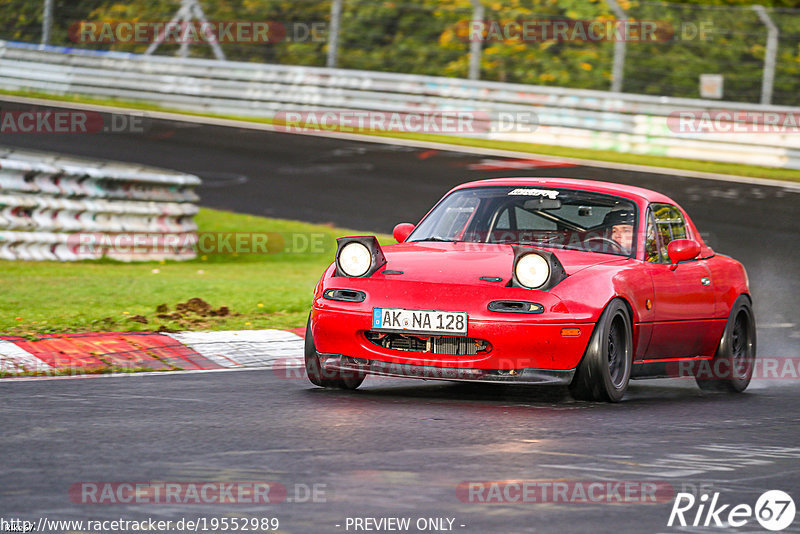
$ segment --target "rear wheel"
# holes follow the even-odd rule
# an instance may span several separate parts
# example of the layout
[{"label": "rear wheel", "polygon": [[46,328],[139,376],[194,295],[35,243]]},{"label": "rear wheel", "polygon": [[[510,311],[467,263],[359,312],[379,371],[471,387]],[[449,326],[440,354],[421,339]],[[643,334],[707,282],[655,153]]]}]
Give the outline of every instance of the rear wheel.
[{"label": "rear wheel", "polygon": [[308,378],[316,386],[327,388],[346,389],[353,390],[359,387],[365,378],[365,374],[356,372],[335,370],[327,370],[322,367],[319,355],[316,349],[311,328],[310,315],[307,324],[305,339],[305,366]]},{"label": "rear wheel", "polygon": [[602,314],[596,325],[583,358],[569,387],[572,397],[584,400],[617,402],[621,400],[629,384],[633,356],[631,320],[626,306],[621,300],[617,299],[611,301]]},{"label": "rear wheel", "polygon": [[742,392],[748,387],[753,373],[756,355],[756,336],[755,321],[749,298],[742,294],[734,303],[718,347],[714,357],[707,366],[698,366],[695,376],[698,386],[702,389],[708,391],[719,391]]}]

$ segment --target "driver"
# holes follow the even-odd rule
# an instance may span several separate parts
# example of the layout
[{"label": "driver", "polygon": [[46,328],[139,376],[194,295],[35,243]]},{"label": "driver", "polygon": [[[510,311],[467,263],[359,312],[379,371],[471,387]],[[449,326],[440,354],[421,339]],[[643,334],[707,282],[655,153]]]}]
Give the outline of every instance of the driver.
[{"label": "driver", "polygon": [[626,254],[630,253],[633,247],[634,227],[633,229],[635,215],[632,209],[621,207],[616,207],[606,214],[603,222],[603,226],[610,229],[610,238],[618,244]]}]

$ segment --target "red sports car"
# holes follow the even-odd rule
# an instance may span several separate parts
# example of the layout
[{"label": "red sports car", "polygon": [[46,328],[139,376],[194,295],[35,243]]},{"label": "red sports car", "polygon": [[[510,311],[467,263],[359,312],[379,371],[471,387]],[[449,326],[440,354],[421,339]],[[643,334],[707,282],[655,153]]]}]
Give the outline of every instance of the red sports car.
[{"label": "red sports car", "polygon": [[667,196],[637,187],[576,179],[505,178],[465,183],[448,192],[416,226],[406,223],[397,225],[393,233],[398,244],[382,247],[375,236],[340,237],[335,262],[326,270],[316,288],[305,340],[305,357],[307,376],[316,386],[357,389],[367,374],[428,379],[567,385],[576,399],[620,401],[631,378],[692,375],[701,388],[743,391],[751,380],[756,350],[755,320],[746,271],[740,263],[709,248],[684,210]]}]

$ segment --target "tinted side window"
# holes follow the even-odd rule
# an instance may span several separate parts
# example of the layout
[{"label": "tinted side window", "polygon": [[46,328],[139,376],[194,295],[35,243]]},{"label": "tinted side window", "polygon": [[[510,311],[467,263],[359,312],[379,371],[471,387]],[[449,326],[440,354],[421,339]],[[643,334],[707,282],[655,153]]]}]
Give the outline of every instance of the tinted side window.
[{"label": "tinted side window", "polygon": [[667,246],[673,239],[685,239],[687,235],[685,222],[681,213],[676,207],[668,204],[651,204],[647,230],[646,247],[646,260],[659,263],[670,263],[667,253]]},{"label": "tinted side window", "polygon": [[655,229],[655,225],[652,211],[648,211],[648,221],[646,233],[645,256],[645,260],[649,262],[657,263],[661,262],[661,257],[660,248]]}]

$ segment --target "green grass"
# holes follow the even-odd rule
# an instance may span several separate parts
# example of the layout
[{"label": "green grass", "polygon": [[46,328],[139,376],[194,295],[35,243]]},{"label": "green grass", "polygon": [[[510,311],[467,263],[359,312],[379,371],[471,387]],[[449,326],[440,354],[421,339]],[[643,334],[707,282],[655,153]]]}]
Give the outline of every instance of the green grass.
[{"label": "green grass", "polygon": [[[631,154],[605,150],[583,149],[507,141],[495,141],[434,134],[422,134],[398,132],[364,131],[359,133],[384,137],[429,141],[464,146],[507,150],[560,157],[568,157],[618,163],[670,168],[678,170],[694,171],[800,182],[800,170],[774,168],[758,166],[695,160],[638,154]],[[45,93],[25,91],[8,91],[0,90],[1,94],[79,103],[124,107],[145,111],[160,111],[195,116],[210,117],[265,124],[271,124],[272,120],[246,117],[196,113],[158,106],[146,102],[96,98],[77,95],[54,95]]]},{"label": "green grass", "polygon": [[[68,263],[48,262],[0,261],[0,333],[33,337],[39,334],[64,332],[107,331],[205,330],[292,328],[305,326],[314,287],[324,270],[334,258],[335,237],[364,233],[292,221],[264,218],[202,208],[196,218],[201,232],[233,232],[280,233],[285,245],[278,252],[263,254],[207,254],[186,262],[164,262],[126,263],[104,260]],[[228,307],[228,315],[217,316],[201,313],[176,314],[176,305],[194,298],[202,299],[215,310]],[[395,242],[389,236],[378,235],[383,244]],[[146,319],[146,323],[130,320],[137,315]],[[156,311],[161,305],[167,305],[167,312]],[[304,245],[313,239],[315,249]]]}]

